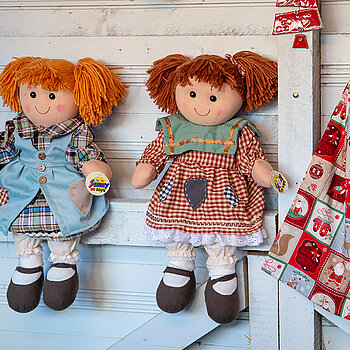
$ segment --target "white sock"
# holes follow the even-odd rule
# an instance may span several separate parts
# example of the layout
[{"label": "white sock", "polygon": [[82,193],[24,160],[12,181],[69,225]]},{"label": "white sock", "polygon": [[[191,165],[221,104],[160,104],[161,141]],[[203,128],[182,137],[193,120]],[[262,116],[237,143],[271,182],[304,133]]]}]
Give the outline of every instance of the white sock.
[{"label": "white sock", "polygon": [[[38,280],[42,274],[42,272],[41,271],[34,273],[30,274],[22,273],[16,270],[15,270],[12,276],[12,281],[14,284],[21,285],[28,285]],[[43,266],[42,254],[35,254],[31,255],[21,256],[19,258],[19,266],[25,268],[33,268]]]},{"label": "white sock", "polygon": [[69,267],[70,268],[51,267],[48,272],[47,274],[47,278],[49,281],[58,282],[59,282],[67,280],[73,276],[76,272],[74,269]]},{"label": "white sock", "polygon": [[[212,280],[215,279],[228,275],[235,273],[235,263],[232,264],[219,266],[207,266],[209,271],[209,276]],[[227,281],[221,282],[217,282],[213,285],[213,289],[218,293],[222,295],[231,295],[237,288],[237,279],[236,277],[232,279]]]},{"label": "white sock", "polygon": [[[163,281],[167,286],[180,288],[187,284],[190,279],[190,277],[175,274],[166,272],[163,276]],[[167,266],[189,271],[193,271],[195,267],[195,264],[193,259],[184,258],[184,259],[175,258],[169,257],[168,265]]]}]

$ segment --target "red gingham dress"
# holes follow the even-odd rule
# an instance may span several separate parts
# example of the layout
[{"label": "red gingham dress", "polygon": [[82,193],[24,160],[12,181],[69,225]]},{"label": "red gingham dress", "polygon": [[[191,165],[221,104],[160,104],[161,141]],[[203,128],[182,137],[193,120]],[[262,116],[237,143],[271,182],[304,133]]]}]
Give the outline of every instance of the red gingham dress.
[{"label": "red gingham dress", "polygon": [[[238,147],[235,155],[218,154],[195,151],[188,151],[178,156],[169,156],[165,154],[163,130],[160,130],[157,138],[147,146],[141,158],[137,163],[147,163],[156,166],[157,174],[161,172],[168,160],[173,158],[173,162],[158,185],[151,199],[146,215],[146,224],[145,233],[153,239],[165,242],[173,241],[191,243],[195,246],[218,243],[224,246],[228,245],[235,246],[257,245],[261,243],[265,235],[262,225],[262,220],[264,205],[264,198],[263,189],[254,182],[251,177],[252,168],[256,159],[266,159],[253,130],[246,126],[242,130],[238,140]],[[190,177],[195,178],[199,177],[207,180],[207,195],[203,203],[195,210],[189,205],[184,192],[185,181]],[[227,197],[227,188],[236,200],[234,204],[230,203]]]}]

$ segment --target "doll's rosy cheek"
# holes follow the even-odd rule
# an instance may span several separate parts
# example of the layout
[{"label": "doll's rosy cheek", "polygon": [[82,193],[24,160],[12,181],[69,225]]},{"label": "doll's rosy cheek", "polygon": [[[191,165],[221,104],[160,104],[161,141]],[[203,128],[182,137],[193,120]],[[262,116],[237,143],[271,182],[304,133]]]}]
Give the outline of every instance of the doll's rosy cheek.
[{"label": "doll's rosy cheek", "polygon": [[220,109],[221,110],[218,110],[217,114],[219,115],[217,116],[222,116],[226,114],[226,110],[222,109]]},{"label": "doll's rosy cheek", "polygon": [[59,104],[56,106],[56,110],[60,113],[64,111],[64,105],[63,104]]},{"label": "doll's rosy cheek", "polygon": [[24,112],[26,113],[30,113],[31,109],[31,108],[30,104],[25,104],[24,107]]},{"label": "doll's rosy cheek", "polygon": [[186,115],[187,114],[189,113],[190,109],[187,103],[181,103],[181,110],[182,114]]}]

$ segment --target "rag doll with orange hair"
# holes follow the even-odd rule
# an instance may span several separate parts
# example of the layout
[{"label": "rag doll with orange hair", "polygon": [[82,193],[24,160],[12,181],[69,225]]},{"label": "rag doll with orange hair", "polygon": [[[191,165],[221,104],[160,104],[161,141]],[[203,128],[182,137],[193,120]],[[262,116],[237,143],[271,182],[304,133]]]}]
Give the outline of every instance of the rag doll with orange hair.
[{"label": "rag doll with orange hair", "polygon": [[223,58],[216,55],[202,55],[192,59],[179,54],[170,55],[156,61],[148,72],[150,76],[146,84],[152,98],[160,109],[171,114],[156,121],[157,138],[148,145],[137,165],[132,181],[134,188],[143,188],[152,182],[162,171],[167,161],[174,160],[157,187],[148,207],[145,232],[150,238],[164,242],[167,248],[168,264],[157,290],[157,304],[163,310],[172,314],[183,310],[193,297],[196,289],[194,270],[194,247],[203,245],[208,255],[207,266],[210,274],[205,291],[205,298],[208,315],[217,323],[229,323],[234,319],[238,311],[237,277],[235,269],[237,247],[256,246],[262,243],[265,233],[262,225],[264,201],[263,187],[270,187],[271,165],[267,162],[257,138],[260,134],[254,125],[236,114],[242,108],[245,113],[261,107],[277,96],[277,63],[249,51],[245,51]]},{"label": "rag doll with orange hair", "polygon": [[[46,59],[38,57],[18,57],[6,66],[0,76],[0,94],[5,105],[9,106],[12,111],[18,113],[16,117],[6,122],[5,131],[0,133],[0,164],[3,168],[0,172],[0,229],[5,235],[12,231],[19,261],[19,265],[12,276],[7,293],[8,304],[15,311],[25,313],[34,310],[39,303],[42,290],[44,303],[53,310],[62,310],[70,306],[75,299],[79,286],[78,274],[76,265],[79,255],[77,248],[81,235],[96,228],[107,211],[108,202],[105,196],[92,196],[85,184],[85,177],[95,173],[111,179],[112,173],[101,151],[94,142],[94,135],[89,125],[96,125],[100,124],[125,93],[125,87],[116,75],[104,65],[90,58],[80,59],[77,65],[62,59]],[[43,239],[47,240],[52,263],[44,281],[42,250],[40,243]]]}]

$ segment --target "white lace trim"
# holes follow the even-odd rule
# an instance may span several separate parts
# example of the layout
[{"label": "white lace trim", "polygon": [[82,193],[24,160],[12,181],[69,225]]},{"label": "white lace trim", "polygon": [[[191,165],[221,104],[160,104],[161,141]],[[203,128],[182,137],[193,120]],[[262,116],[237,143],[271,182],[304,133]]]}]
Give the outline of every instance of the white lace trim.
[{"label": "white lace trim", "polygon": [[48,260],[54,263],[64,262],[71,263],[75,263],[78,261],[80,254],[78,250],[76,249],[67,255],[60,255],[54,254],[52,251],[51,253]]},{"label": "white lace trim", "polygon": [[171,242],[175,242],[190,243],[195,247],[203,245],[211,245],[217,243],[223,246],[245,247],[246,246],[257,246],[263,243],[263,239],[267,237],[266,231],[263,229],[257,232],[251,234],[245,235],[236,235],[214,234],[191,234],[183,232],[179,230],[158,230],[145,225],[144,233],[152,240],[157,240],[166,243]]},{"label": "white lace trim", "polygon": [[17,250],[15,255],[22,258],[27,258],[33,255],[43,255],[43,250],[41,246],[36,246],[38,247],[23,249],[19,249]]}]

